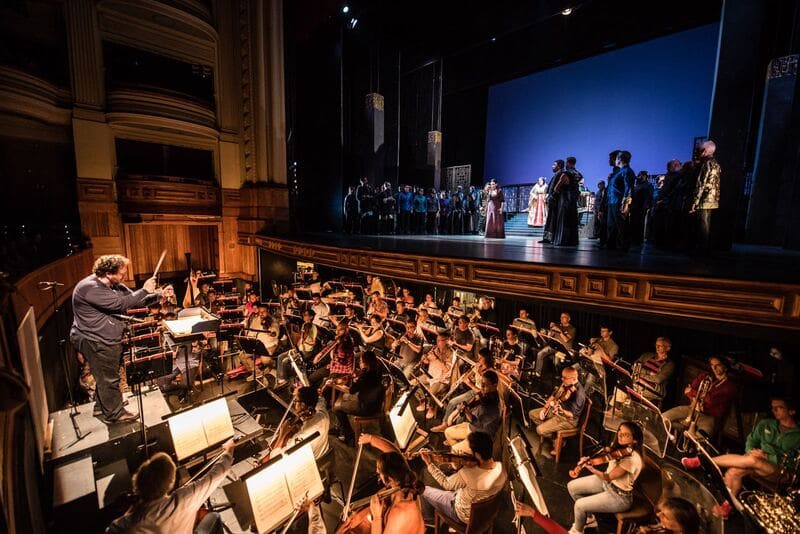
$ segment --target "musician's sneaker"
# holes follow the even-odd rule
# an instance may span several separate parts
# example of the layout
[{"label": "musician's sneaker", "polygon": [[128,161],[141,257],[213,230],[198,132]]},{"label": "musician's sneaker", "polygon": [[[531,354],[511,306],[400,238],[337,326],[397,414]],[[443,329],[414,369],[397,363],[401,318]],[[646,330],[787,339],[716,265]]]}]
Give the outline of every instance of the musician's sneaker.
[{"label": "musician's sneaker", "polygon": [[425,411],[426,409],[426,404],[424,403],[419,403],[416,408],[416,411],[421,412]]},{"label": "musician's sneaker", "polygon": [[441,433],[447,428],[446,424],[443,423],[441,424],[433,427],[429,429],[430,432]]},{"label": "musician's sneaker", "polygon": [[712,507],[712,514],[725,520],[729,517],[733,509],[730,503],[726,500],[721,504],[717,504]]},{"label": "musician's sneaker", "polygon": [[697,469],[701,467],[701,462],[698,456],[692,457],[685,457],[681,459],[681,463],[685,469]]},{"label": "musician's sneaker", "polygon": [[436,416],[436,411],[432,408],[428,408],[426,412],[426,418],[427,420],[431,420],[435,418]]},{"label": "musician's sneaker", "polygon": [[591,514],[587,516],[587,520],[584,529],[591,528],[597,529],[598,527],[598,523],[596,517],[592,514]]}]

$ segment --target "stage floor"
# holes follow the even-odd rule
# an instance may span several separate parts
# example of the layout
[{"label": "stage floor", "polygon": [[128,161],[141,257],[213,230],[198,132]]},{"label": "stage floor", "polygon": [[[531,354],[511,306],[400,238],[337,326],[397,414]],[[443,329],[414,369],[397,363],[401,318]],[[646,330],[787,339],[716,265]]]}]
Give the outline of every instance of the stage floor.
[{"label": "stage floor", "polygon": [[596,240],[581,239],[577,247],[558,247],[538,242],[540,237],[524,236],[510,236],[504,239],[488,239],[476,235],[446,236],[369,236],[330,233],[296,233],[274,237],[312,244],[390,252],[420,254],[437,257],[480,259],[511,262],[525,262],[550,265],[560,265],[618,271],[642,272],[739,280],[800,283],[800,252],[788,251],[775,247],[735,244],[731,251],[717,252],[701,257],[693,257],[683,253],[660,250],[648,245],[625,253],[600,249]]}]

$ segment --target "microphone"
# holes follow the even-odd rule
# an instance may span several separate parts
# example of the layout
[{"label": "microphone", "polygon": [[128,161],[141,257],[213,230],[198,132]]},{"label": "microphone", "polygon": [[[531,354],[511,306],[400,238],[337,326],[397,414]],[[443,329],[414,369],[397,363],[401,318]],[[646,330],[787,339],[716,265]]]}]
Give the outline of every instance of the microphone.
[{"label": "microphone", "polygon": [[146,320],[135,317],[127,315],[119,314],[111,314],[111,316],[119,320],[138,323],[144,323],[145,321]]}]

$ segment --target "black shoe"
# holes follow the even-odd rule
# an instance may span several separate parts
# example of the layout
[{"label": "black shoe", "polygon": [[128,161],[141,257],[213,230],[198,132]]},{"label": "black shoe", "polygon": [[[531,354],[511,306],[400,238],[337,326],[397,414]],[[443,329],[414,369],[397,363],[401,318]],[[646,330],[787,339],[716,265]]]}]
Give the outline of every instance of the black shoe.
[{"label": "black shoe", "polygon": [[112,420],[107,419],[104,421],[108,424],[118,424],[131,423],[139,419],[139,414],[135,414],[127,411],[123,411],[122,415]]},{"label": "black shoe", "polygon": [[550,241],[552,240],[545,239],[541,239],[543,240],[539,240],[538,243],[549,244],[553,243]]}]

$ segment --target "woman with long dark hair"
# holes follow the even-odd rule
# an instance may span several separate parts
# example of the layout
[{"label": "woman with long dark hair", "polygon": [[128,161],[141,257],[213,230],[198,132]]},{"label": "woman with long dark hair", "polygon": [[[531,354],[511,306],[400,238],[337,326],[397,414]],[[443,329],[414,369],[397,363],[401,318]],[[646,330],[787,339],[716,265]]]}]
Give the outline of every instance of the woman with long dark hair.
[{"label": "woman with long dark hair", "polygon": [[613,513],[626,511],[631,508],[633,486],[643,467],[643,431],[635,422],[626,421],[619,425],[614,441],[606,452],[611,458],[605,471],[600,471],[588,462],[589,457],[583,457],[580,461],[591,474],[571,481],[567,488],[574,501],[574,521],[569,531],[572,534],[581,534],[586,526],[596,526],[592,513]]}]

